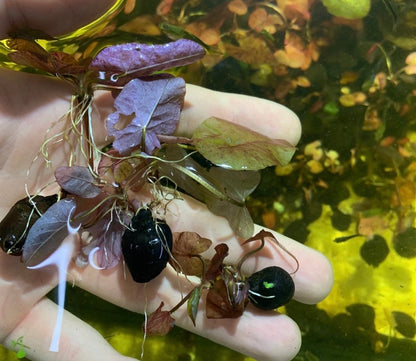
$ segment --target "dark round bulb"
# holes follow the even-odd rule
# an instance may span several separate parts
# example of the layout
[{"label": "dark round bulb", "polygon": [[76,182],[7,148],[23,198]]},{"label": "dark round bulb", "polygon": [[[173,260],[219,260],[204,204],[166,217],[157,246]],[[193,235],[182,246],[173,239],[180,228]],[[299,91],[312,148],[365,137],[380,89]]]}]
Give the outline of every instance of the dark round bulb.
[{"label": "dark round bulb", "polygon": [[253,305],[260,309],[267,310],[272,310],[284,305],[290,301],[294,294],[295,288],[293,280],[289,273],[280,267],[275,266],[271,266],[258,271],[247,278],[249,285],[249,289],[248,296]]},{"label": "dark round bulb", "polygon": [[150,209],[142,209],[132,218],[131,227],[135,230],[126,229],[122,237],[122,251],[125,261],[134,280],[139,283],[146,283],[153,279],[161,273],[166,266],[172,246],[172,234],[170,228],[164,221],[157,219],[155,220]]}]

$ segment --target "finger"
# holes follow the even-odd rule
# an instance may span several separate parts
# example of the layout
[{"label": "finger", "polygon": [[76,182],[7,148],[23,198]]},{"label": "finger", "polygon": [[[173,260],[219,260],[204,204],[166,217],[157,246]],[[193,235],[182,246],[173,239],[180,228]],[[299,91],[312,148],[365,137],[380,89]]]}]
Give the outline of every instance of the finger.
[{"label": "finger", "polygon": [[55,286],[57,281],[56,272],[52,269],[30,270],[25,267],[18,257],[14,257],[6,254],[0,250],[0,320],[0,343],[2,343],[3,339],[19,324],[26,313],[47,293]]},{"label": "finger", "polygon": [[301,130],[301,125],[297,116],[289,109],[277,103],[267,100],[244,95],[226,93],[214,91],[198,86],[188,84],[184,108],[181,116],[181,120],[177,132],[187,136],[191,136],[198,125],[204,120],[212,116],[224,119],[247,127],[271,138],[284,139],[294,145],[299,141]]},{"label": "finger", "polygon": [[[192,323],[187,314],[186,304],[173,313],[176,325],[244,354],[254,358],[259,361],[291,360],[299,350],[301,337],[296,323],[287,316],[273,312],[265,312],[257,310],[250,306],[239,319],[207,319],[205,315],[205,292],[201,299],[196,320],[196,328]],[[188,293],[195,285],[177,274],[170,266],[157,278],[146,284],[139,284],[134,282],[129,274],[125,276],[121,265],[115,269],[106,271],[97,271],[89,267],[77,272],[77,285],[101,298],[134,312],[144,312],[151,313],[160,305],[161,300],[165,304],[163,310],[169,311],[180,301],[182,296]]]},{"label": "finger", "polygon": [[62,35],[75,30],[91,22],[107,11],[115,2],[115,0],[102,0],[98,2],[93,0],[68,0],[64,1],[24,0],[17,0],[13,1],[4,1],[0,2],[0,39],[6,38],[8,32],[18,29],[30,29],[41,30],[52,36]]},{"label": "finger", "polygon": [[133,361],[134,359],[120,355],[108,343],[97,331],[87,324],[74,316],[68,312],[64,312],[62,333],[61,336],[58,353],[49,351],[49,345],[54,328],[58,306],[48,299],[43,298],[30,309],[23,319],[5,339],[3,344],[8,348],[13,349],[12,341],[16,340],[23,335],[23,343],[29,348],[25,348],[27,358],[33,361],[67,361],[78,360],[101,361]]}]

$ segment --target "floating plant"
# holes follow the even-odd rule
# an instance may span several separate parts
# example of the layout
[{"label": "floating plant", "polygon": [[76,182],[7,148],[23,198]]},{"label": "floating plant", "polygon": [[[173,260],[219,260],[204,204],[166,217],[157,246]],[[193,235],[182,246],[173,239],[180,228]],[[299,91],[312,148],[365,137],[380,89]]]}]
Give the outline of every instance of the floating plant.
[{"label": "floating plant", "polygon": [[[66,141],[71,151],[66,164],[54,169],[55,182],[60,187],[58,194],[45,197],[39,195],[47,186],[15,205],[0,225],[3,250],[11,254],[19,255],[22,248],[22,262],[31,269],[54,265],[58,268],[59,278],[58,297],[59,313],[50,349],[58,352],[60,330],[64,306],[66,273],[73,256],[77,239],[82,245],[75,257],[75,264],[80,267],[90,265],[98,270],[114,268],[123,258],[135,282],[143,283],[150,282],[169,264],[184,275],[199,275],[202,284],[184,298],[176,308],[188,300],[188,313],[194,322],[202,289],[208,289],[207,317],[239,317],[248,303],[250,286],[254,290],[258,279],[263,277],[270,286],[269,272],[246,279],[240,271],[241,263],[236,269],[222,264],[229,250],[225,243],[216,247],[216,254],[209,263],[198,255],[212,244],[198,235],[185,232],[181,235],[173,235],[165,220],[166,204],[173,198],[180,198],[178,189],[205,203],[212,212],[227,218],[236,235],[250,240],[254,229],[253,222],[244,202],[260,181],[259,169],[272,165],[287,165],[296,149],[285,141],[266,137],[253,130],[213,117],[202,122],[191,139],[174,135],[179,120],[185,97],[185,80],[162,71],[169,68],[186,65],[201,59],[205,53],[204,47],[192,40],[182,39],[165,44],[154,45],[135,43],[120,44],[104,48],[92,59],[79,59],[62,51],[49,51],[29,36],[17,36],[7,41],[9,60],[23,67],[29,67],[49,76],[54,76],[71,84],[74,90],[69,113],[63,117],[63,129],[56,135],[44,141],[39,157],[49,164],[50,145],[58,141]],[[107,117],[106,126],[109,142],[103,147],[97,146],[91,119],[92,105],[95,90],[110,91],[114,98],[114,112]],[[146,205],[130,195],[143,189],[150,190],[152,198]],[[149,324],[149,333],[162,333],[160,323],[153,315]],[[214,309],[224,301],[224,294],[228,300],[229,310],[219,312]],[[17,213],[20,221],[15,224],[8,219]],[[271,234],[260,234],[263,248],[265,236],[271,238]],[[270,307],[279,306],[290,299],[285,295],[285,300]],[[286,293],[293,295],[293,285]],[[261,290],[253,291],[261,297]],[[275,296],[265,295],[265,300]],[[274,293],[274,286],[267,290]],[[282,282],[275,277],[273,282]],[[156,314],[164,315],[160,309]]]}]

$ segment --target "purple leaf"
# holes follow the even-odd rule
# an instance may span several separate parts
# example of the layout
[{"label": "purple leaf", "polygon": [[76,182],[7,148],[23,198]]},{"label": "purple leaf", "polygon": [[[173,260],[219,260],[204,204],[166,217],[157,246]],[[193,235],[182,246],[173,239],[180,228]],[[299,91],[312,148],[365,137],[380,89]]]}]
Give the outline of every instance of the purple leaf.
[{"label": "purple leaf", "polygon": [[27,267],[35,266],[39,264],[52,254],[60,245],[65,238],[71,233],[76,233],[77,229],[70,225],[70,219],[76,207],[76,203],[74,199],[63,199],[52,205],[32,227],[29,232],[25,243],[23,249],[22,259]]},{"label": "purple leaf", "polygon": [[83,198],[93,198],[97,196],[101,193],[101,188],[94,184],[96,182],[90,171],[87,167],[75,166],[70,167],[68,166],[63,166],[55,169],[55,176],[59,186],[67,192],[71,194],[79,196]]},{"label": "purple leaf", "polygon": [[122,254],[121,245],[121,239],[125,228],[121,222],[128,224],[130,222],[127,218],[122,220],[117,217],[113,217],[109,214],[93,226],[87,229],[94,239],[91,243],[82,249],[82,253],[88,257],[93,251],[97,260],[96,262],[92,261],[94,257],[89,257],[90,263],[94,268],[109,269],[114,267],[118,264]]},{"label": "purple leaf", "polygon": [[186,65],[194,62],[200,59],[205,55],[205,51],[202,46],[190,40],[183,39],[174,42],[158,45],[151,45],[136,43],[130,43],[111,46],[106,48],[99,52],[90,65],[90,68],[98,71],[102,80],[116,82],[120,76],[131,75],[129,76],[140,77],[150,75],[155,72],[174,67]]},{"label": "purple leaf", "polygon": [[171,135],[175,131],[179,118],[184,99],[185,91],[185,83],[183,79],[174,77],[160,78],[153,80],[134,79],[127,84],[116,99],[114,104],[117,111],[109,115],[107,119],[107,127],[109,135],[114,137],[113,147],[122,155],[127,155],[134,149],[141,145],[143,137],[145,140],[144,151],[150,155],[155,148],[160,147],[160,143],[157,137],[158,134]]}]

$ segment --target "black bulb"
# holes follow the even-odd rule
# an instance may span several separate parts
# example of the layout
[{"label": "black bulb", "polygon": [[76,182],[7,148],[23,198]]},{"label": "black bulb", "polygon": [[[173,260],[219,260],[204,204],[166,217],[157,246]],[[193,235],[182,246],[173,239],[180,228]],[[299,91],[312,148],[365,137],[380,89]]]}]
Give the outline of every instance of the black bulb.
[{"label": "black bulb", "polygon": [[164,221],[157,219],[155,220],[150,209],[142,209],[132,218],[131,228],[135,230],[126,229],[122,237],[122,251],[125,261],[134,280],[139,283],[143,283],[148,282],[160,274],[166,266],[169,259],[172,248],[172,234],[170,228]]},{"label": "black bulb", "polygon": [[248,296],[253,305],[260,309],[267,310],[272,310],[284,305],[290,301],[294,294],[295,288],[293,280],[289,273],[280,267],[272,266],[263,269],[253,274],[247,278],[249,285],[249,289]]}]

